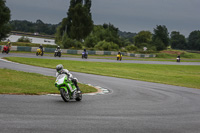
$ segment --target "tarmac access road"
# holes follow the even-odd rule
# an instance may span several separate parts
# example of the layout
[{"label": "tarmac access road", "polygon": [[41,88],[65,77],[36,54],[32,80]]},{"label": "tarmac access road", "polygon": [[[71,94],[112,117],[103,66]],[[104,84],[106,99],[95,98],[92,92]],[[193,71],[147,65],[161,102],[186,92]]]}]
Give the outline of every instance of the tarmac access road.
[{"label": "tarmac access road", "polygon": [[[110,93],[103,95],[84,95],[82,102],[77,102],[73,101],[66,103],[62,100],[60,96],[56,96],[42,95],[38,96],[32,95],[0,95],[0,132],[3,133],[49,133],[61,132],[86,133],[163,133],[199,133],[200,129],[200,90],[198,89],[174,86],[133,80],[117,78],[103,76],[72,72],[73,76],[78,78],[80,82],[96,86],[100,86],[109,90]],[[5,68],[35,73],[38,73],[50,76],[55,76],[55,70],[51,69],[32,66],[9,62],[0,60],[0,68]]]}]

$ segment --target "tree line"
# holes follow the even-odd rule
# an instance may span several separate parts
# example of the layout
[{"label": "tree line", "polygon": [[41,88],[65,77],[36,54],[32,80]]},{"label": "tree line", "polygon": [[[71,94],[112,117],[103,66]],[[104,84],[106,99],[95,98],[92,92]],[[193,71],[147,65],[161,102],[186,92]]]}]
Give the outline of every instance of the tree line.
[{"label": "tree line", "polygon": [[196,30],[191,32],[188,38],[187,38],[178,31],[173,31],[169,34],[167,27],[164,25],[158,25],[153,29],[153,33],[149,31],[141,31],[138,33],[122,32],[116,27],[110,23],[105,23],[101,25],[94,25],[90,9],[92,5],[92,0],[70,0],[70,4],[69,8],[67,12],[67,16],[58,24],[47,24],[38,19],[36,22],[23,21],[19,20],[14,20],[10,21],[10,11],[8,7],[6,7],[4,0],[0,0],[0,40],[6,37],[6,36],[11,30],[27,32],[37,32],[40,34],[55,35],[55,42],[64,48],[73,48],[78,49],[85,48],[97,50],[109,50],[132,51],[142,51],[145,47],[149,52],[154,51],[159,51],[164,50],[170,47],[174,49],[195,50],[200,50],[200,31]]},{"label": "tree line", "polygon": [[9,21],[9,25],[10,25],[12,31],[18,31],[27,32],[36,33],[50,35],[54,35],[57,27],[60,24],[47,24],[43,22],[44,21],[38,19],[38,20],[35,21],[37,22],[32,22],[25,20],[15,20]]}]

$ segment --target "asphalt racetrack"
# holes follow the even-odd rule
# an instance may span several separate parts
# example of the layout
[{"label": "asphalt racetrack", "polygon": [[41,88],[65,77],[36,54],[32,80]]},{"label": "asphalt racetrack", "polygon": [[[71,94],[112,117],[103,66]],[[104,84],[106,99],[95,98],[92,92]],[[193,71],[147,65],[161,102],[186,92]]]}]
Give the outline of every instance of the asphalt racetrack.
[{"label": "asphalt racetrack", "polygon": [[[53,133],[57,132],[60,133],[64,132],[81,133],[200,133],[200,90],[191,88],[181,87],[140,81],[117,78],[73,72],[71,73],[78,78],[80,82],[96,86],[100,86],[109,90],[110,93],[102,95],[83,95],[83,100],[80,102],[73,101],[66,103],[62,100],[60,96],[55,96],[43,95],[39,96],[29,95],[0,95],[0,133]],[[35,73],[38,73],[50,76],[55,76],[55,70],[53,69],[43,68],[9,62],[0,60],[0,68],[5,68]],[[10,54],[2,56],[23,56],[23,54]],[[100,61],[117,62],[113,60],[98,59]],[[37,57],[38,58],[56,58],[52,57]],[[36,57],[32,55],[25,56],[28,57]],[[182,61],[180,64],[185,65]],[[63,57],[60,59],[68,59]],[[167,62],[159,62],[164,64]],[[94,59],[88,59],[91,61]],[[194,62],[194,64],[200,64]],[[76,60],[81,60],[77,58]]]}]

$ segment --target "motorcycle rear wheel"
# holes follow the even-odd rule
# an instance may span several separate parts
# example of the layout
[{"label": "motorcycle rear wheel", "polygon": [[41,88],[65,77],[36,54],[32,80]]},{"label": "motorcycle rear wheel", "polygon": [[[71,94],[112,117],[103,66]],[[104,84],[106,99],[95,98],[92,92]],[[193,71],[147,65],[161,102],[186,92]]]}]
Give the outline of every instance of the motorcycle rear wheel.
[{"label": "motorcycle rear wheel", "polygon": [[69,102],[70,101],[70,97],[68,91],[66,93],[65,89],[61,88],[63,89],[60,89],[60,93],[62,98],[65,102]]}]

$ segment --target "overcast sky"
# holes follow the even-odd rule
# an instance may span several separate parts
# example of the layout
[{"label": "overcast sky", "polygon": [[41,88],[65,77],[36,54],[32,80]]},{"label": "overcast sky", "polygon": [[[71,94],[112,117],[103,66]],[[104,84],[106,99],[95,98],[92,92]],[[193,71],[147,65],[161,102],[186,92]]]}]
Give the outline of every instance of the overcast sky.
[{"label": "overcast sky", "polygon": [[[200,30],[200,0],[92,0],[92,5],[91,10],[92,14],[92,18],[95,24],[111,23],[120,30],[130,32],[137,33],[143,30],[147,30],[153,32],[153,29],[156,28],[156,25],[164,25],[168,28],[169,34],[172,31],[178,31],[187,37],[192,31],[196,30]],[[10,8],[11,12],[11,20],[26,20],[34,22],[38,19],[42,20],[44,23],[57,24],[62,21],[63,17],[67,17],[66,13],[68,10],[70,4],[70,0],[6,0],[6,5]]]}]

